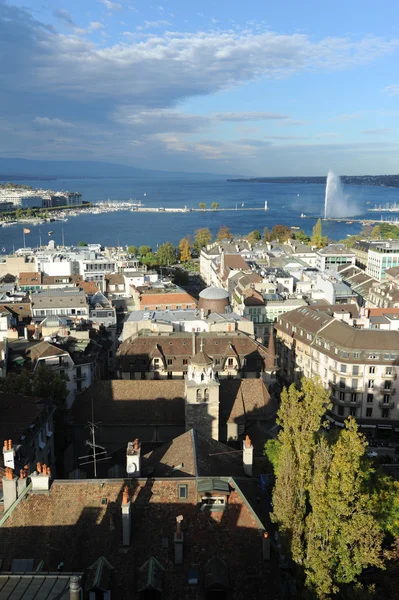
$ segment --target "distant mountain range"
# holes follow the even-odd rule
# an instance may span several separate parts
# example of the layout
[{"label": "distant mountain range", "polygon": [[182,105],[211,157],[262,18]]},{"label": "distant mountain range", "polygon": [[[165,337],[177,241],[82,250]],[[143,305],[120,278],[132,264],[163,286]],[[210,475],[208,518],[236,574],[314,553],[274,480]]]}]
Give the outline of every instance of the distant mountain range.
[{"label": "distant mountain range", "polygon": [[210,173],[195,173],[141,169],[130,166],[105,162],[87,161],[65,161],[35,160],[19,158],[0,158],[0,180],[5,181],[27,178],[40,180],[64,178],[106,178],[135,177],[140,178],[201,179],[224,179],[229,176]]},{"label": "distant mountain range", "polygon": [[[343,184],[362,185],[368,185],[390,187],[399,187],[399,175],[385,175],[371,176],[367,175],[359,176],[350,176],[344,175],[340,177]],[[293,183],[298,184],[302,183],[313,184],[326,184],[326,176],[311,176],[309,177],[262,177],[240,178],[232,178],[227,181],[237,182],[256,183]]]}]

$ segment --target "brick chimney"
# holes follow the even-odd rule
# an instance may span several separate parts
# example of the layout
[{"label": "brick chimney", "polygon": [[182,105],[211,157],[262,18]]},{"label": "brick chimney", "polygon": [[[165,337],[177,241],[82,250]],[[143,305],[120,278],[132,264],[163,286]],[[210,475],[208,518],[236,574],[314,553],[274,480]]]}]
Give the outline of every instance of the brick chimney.
[{"label": "brick chimney", "polygon": [[81,600],[82,596],[82,590],[81,581],[80,577],[76,576],[72,576],[70,579],[69,592],[69,600]]},{"label": "brick chimney", "polygon": [[13,447],[12,440],[4,440],[3,447],[3,452],[4,466],[13,469],[15,468],[14,458],[15,456],[15,451]]},{"label": "brick chimney", "polygon": [[18,497],[24,492],[27,486],[29,473],[29,468],[26,464],[23,469],[20,470],[19,478],[17,481],[17,493]]},{"label": "brick chimney", "polygon": [[127,446],[126,457],[126,470],[129,477],[141,477],[141,444],[137,437],[133,442],[129,442]]},{"label": "brick chimney", "polygon": [[243,465],[244,471],[247,476],[252,477],[253,463],[253,446],[250,439],[247,434],[244,441],[243,439]]},{"label": "brick chimney", "polygon": [[177,524],[176,531],[174,534],[174,541],[175,557],[175,561],[174,559],[175,564],[183,564],[183,538],[184,538],[182,530],[182,525],[183,517],[184,516],[180,515],[176,517]]},{"label": "brick chimney", "polygon": [[125,486],[123,491],[122,498],[121,513],[122,511],[122,542],[123,546],[130,546],[131,540],[131,530],[132,526],[131,511],[131,502],[129,496],[129,490],[128,486]]},{"label": "brick chimney", "polygon": [[263,535],[262,544],[262,556],[264,561],[269,561],[270,559],[271,545],[271,541],[269,535],[267,531],[264,531]]},{"label": "brick chimney", "polygon": [[50,481],[51,475],[50,468],[45,464],[42,465],[39,461],[36,466],[36,470],[31,476],[32,492],[42,492],[50,490]]}]

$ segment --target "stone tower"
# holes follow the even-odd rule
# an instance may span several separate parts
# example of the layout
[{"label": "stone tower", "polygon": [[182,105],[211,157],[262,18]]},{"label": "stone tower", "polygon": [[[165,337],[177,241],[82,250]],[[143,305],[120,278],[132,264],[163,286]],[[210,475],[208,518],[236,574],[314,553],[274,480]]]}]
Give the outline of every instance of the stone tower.
[{"label": "stone tower", "polygon": [[186,431],[193,428],[205,435],[217,440],[219,439],[219,382],[215,375],[213,361],[203,350],[203,344],[201,339],[201,346],[200,351],[193,356],[188,367],[185,383],[185,421]]},{"label": "stone tower", "polygon": [[274,330],[273,325],[271,325],[269,335],[269,339],[267,351],[267,356],[264,361],[264,368],[263,379],[266,386],[268,387],[276,382],[277,371],[279,370],[278,361],[278,356],[275,351]]}]

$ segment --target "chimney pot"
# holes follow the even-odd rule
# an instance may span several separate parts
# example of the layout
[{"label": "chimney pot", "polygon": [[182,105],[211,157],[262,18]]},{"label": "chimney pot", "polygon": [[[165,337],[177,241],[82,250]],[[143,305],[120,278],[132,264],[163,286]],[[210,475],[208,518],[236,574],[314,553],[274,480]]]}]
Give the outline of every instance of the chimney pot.
[{"label": "chimney pot", "polygon": [[81,581],[80,577],[76,576],[72,576],[70,579],[69,594],[69,600],[80,600],[81,598]]},{"label": "chimney pot", "polygon": [[253,463],[253,446],[250,439],[247,434],[243,444],[243,466],[244,472],[247,476],[252,477]]}]

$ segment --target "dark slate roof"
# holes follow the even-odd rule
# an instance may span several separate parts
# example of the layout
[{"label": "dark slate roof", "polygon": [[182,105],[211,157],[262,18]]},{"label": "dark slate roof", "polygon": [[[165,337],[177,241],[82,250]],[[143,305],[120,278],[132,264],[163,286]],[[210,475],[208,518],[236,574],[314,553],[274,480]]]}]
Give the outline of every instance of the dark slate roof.
[{"label": "dark slate roof", "polygon": [[167,423],[180,424],[184,423],[184,391],[185,385],[183,380],[108,380],[95,382],[79,396],[79,402],[75,402],[70,414],[73,424],[84,424],[92,418],[92,399],[94,404],[94,413],[106,424],[125,424],[132,423],[136,424]]},{"label": "dark slate roof", "polygon": [[185,433],[175,438],[171,441],[150,452],[143,457],[143,471],[152,477],[179,476],[199,476],[203,477],[230,476],[243,476],[242,453],[233,450],[227,445],[191,429]]},{"label": "dark slate roof", "polygon": [[69,585],[72,574],[49,573],[29,574],[0,574],[0,597],[6,600],[31,600],[34,598],[38,600],[50,600],[63,599],[68,600],[69,596]]}]

